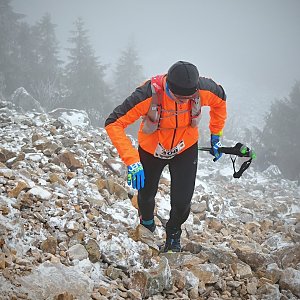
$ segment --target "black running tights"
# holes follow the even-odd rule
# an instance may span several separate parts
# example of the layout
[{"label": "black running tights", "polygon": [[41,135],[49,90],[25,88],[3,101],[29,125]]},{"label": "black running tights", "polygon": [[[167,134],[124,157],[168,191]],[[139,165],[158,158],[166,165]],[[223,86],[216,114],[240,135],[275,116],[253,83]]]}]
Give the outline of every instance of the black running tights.
[{"label": "black running tights", "polygon": [[170,217],[168,222],[166,228],[171,230],[176,228],[180,229],[180,227],[188,218],[190,211],[190,205],[194,190],[198,158],[198,148],[197,143],[171,159],[160,159],[145,151],[140,146],[138,150],[139,150],[140,159],[144,169],[145,175],[145,181],[144,188],[140,189],[138,193],[138,202],[140,214],[143,220],[150,220],[154,218],[155,199],[161,174],[165,166],[168,165],[171,177],[171,192],[170,190],[171,206]]}]

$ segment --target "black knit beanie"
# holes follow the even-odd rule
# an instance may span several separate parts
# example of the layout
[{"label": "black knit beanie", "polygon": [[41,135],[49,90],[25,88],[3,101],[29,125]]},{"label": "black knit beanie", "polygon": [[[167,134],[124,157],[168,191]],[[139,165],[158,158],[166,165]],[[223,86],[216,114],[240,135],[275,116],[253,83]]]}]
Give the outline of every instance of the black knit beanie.
[{"label": "black knit beanie", "polygon": [[187,96],[191,95],[195,93],[199,87],[199,73],[196,66],[188,62],[182,61],[178,61],[169,68],[167,76],[167,82],[170,90],[175,94],[183,96]]}]

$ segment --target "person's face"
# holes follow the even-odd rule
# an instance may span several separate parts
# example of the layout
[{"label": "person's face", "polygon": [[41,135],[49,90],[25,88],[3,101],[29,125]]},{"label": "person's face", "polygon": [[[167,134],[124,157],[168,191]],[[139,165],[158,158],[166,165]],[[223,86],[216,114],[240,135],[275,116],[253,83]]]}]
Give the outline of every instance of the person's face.
[{"label": "person's face", "polygon": [[198,98],[198,96],[197,92],[191,95],[187,96],[183,96],[175,94],[170,90],[170,92],[174,100],[177,104],[184,104],[188,102],[190,100],[194,100]]}]

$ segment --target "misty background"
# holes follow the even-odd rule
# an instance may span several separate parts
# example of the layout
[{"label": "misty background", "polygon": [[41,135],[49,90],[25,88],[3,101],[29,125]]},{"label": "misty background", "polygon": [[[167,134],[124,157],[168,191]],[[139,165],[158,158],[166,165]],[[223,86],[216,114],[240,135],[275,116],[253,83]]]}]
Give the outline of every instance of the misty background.
[{"label": "misty background", "polygon": [[182,1],[166,0],[162,1],[156,0],[149,2],[136,0],[122,1],[113,0],[109,1],[90,0],[86,2],[78,0],[51,1],[43,0],[13,0],[12,5],[15,11],[26,15],[25,20],[32,24],[40,19],[45,13],[49,11],[53,23],[57,24],[56,33],[61,47],[60,54],[63,59],[67,56],[66,50],[69,46],[68,41],[76,17],[82,17],[89,32],[90,40],[96,54],[102,61],[112,66],[116,63],[121,51],[126,47],[132,38],[135,42],[141,64],[147,77],[167,71],[170,65],[180,59],[190,61],[197,65],[202,75],[211,77],[225,86],[234,85],[255,88],[251,92],[259,95],[259,91],[273,95],[283,96],[300,76],[299,59],[297,59],[300,52],[300,0],[282,0],[244,1],[230,0],[222,1],[218,0],[206,1],[196,0]]},{"label": "misty background", "polygon": [[[242,1],[234,0],[188,1],[154,0],[150,2],[134,0],[122,1],[111,0],[107,1],[91,0],[87,2],[76,0],[0,0],[1,33],[0,38],[0,79],[2,97],[8,98],[21,85],[48,110],[60,107],[84,109],[88,112],[94,126],[103,127],[104,120],[115,106],[120,103],[144,80],[154,75],[165,73],[175,61],[184,60],[194,63],[202,76],[210,77],[223,86],[228,96],[228,117],[224,137],[237,141],[242,140],[256,147],[258,154],[257,166],[264,168],[273,163],[278,165],[285,175],[293,179],[299,179],[300,159],[295,154],[287,155],[287,149],[294,153],[294,148],[299,148],[299,90],[300,68],[299,60],[300,46],[300,0],[282,0]],[[207,124],[202,123],[203,131],[207,130]],[[287,114],[285,123],[282,108]],[[80,61],[85,68],[78,68]]]}]

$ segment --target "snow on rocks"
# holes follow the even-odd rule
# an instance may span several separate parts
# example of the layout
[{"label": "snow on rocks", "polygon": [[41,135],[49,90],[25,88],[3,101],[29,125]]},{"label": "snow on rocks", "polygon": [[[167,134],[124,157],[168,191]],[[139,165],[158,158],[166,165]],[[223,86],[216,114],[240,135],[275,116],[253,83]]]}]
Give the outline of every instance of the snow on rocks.
[{"label": "snow on rocks", "polygon": [[291,290],[291,292],[300,298],[300,271],[292,268],[288,268],[284,270],[280,279],[279,286],[283,289]]},{"label": "snow on rocks", "polygon": [[81,110],[71,109],[61,108],[57,108],[59,109],[55,109],[50,112],[49,113],[50,116],[57,119],[57,120],[68,124],[68,125],[75,126],[82,128],[88,127],[90,125],[90,121],[88,115],[85,111]]},{"label": "snow on rocks", "polygon": [[239,181],[233,178],[228,166],[231,162],[226,157],[216,164],[202,154],[199,155],[199,170],[189,219],[183,227],[182,242],[184,252],[159,254],[157,245],[162,243],[165,237],[164,225],[168,217],[170,207],[169,200],[170,178],[168,170],[164,170],[157,196],[156,220],[157,228],[155,235],[140,225],[137,211],[130,199],[134,192],[125,182],[126,168],[121,161],[103,129],[92,128],[86,122],[82,127],[72,111],[73,123],[41,112],[17,112],[11,102],[0,102],[0,129],[0,291],[1,299],[141,299],[262,299],[297,299],[299,295],[300,228],[299,187],[296,183],[283,179],[277,167],[271,167],[263,173],[257,173],[250,167]]},{"label": "snow on rocks", "polygon": [[148,270],[138,271],[133,273],[132,276],[131,288],[140,291],[143,298],[148,298],[148,297],[159,293],[166,289],[167,291],[171,289],[173,284],[172,281],[171,270],[168,264],[168,258],[162,257],[157,267]]},{"label": "snow on rocks", "polygon": [[21,110],[22,112],[26,112],[30,111],[35,110],[42,113],[44,112],[44,110],[41,106],[40,103],[29,94],[24,87],[20,87],[12,94],[11,98],[11,102],[13,102],[17,108]]},{"label": "snow on rocks", "polygon": [[23,293],[28,295],[28,299],[51,299],[55,295],[63,294],[67,292],[71,295],[76,295],[76,298],[80,300],[85,300],[89,298],[93,290],[93,281],[76,267],[71,266],[67,267],[60,263],[53,263],[46,261],[38,266],[31,274],[18,278],[18,282],[21,284]]}]

